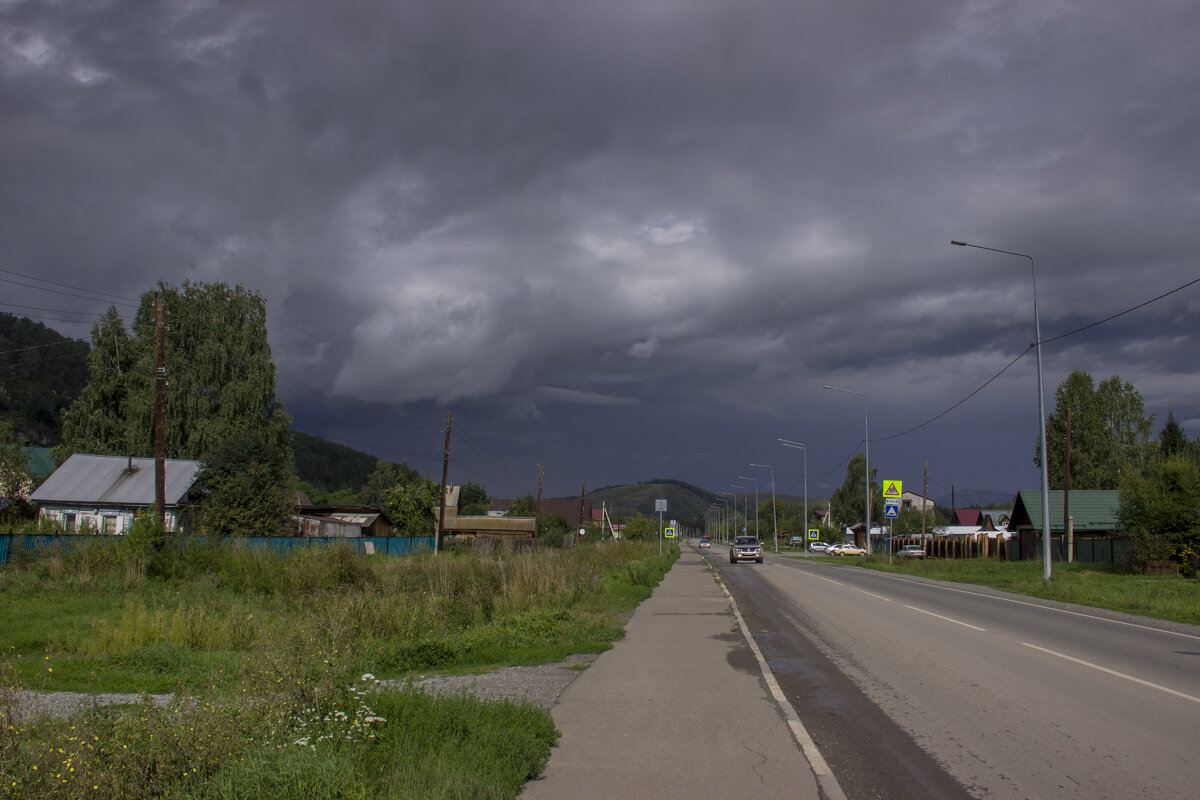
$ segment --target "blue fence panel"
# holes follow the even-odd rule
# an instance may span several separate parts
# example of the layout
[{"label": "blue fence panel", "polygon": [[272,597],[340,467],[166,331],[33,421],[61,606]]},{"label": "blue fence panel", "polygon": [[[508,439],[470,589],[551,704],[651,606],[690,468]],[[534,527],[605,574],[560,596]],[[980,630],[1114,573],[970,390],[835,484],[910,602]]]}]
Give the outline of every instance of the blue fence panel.
[{"label": "blue fence panel", "polygon": [[[409,537],[398,537],[328,538],[294,537],[223,537],[221,544],[270,551],[284,557],[295,548],[318,547],[337,545],[352,547],[357,553],[365,554],[367,542],[373,543],[376,554],[403,556],[434,552],[436,536]],[[0,534],[0,567],[7,565],[11,554],[20,553],[34,556],[43,551],[57,549],[63,550],[90,542],[125,539],[118,535],[39,534]],[[210,546],[210,540],[203,536],[186,536],[181,538],[181,546],[199,548]]]}]

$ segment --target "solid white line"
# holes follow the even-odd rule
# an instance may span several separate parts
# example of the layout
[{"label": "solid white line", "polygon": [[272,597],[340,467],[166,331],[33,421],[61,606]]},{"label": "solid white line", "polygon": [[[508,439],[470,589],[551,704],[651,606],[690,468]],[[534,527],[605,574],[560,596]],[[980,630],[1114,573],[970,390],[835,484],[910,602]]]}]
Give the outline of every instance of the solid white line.
[{"label": "solid white line", "polygon": [[1196,640],[1200,640],[1200,635],[1179,632],[1126,621],[1110,619],[1105,617],[1078,611],[1057,608],[1014,598],[1000,597],[954,586],[913,580],[899,575],[877,572],[879,576],[922,586],[967,594],[976,597],[1018,604],[1049,611],[1083,617],[1093,620],[1142,629],[1148,631],[1173,635]]},{"label": "solid white line", "polygon": [[783,714],[792,733],[813,770],[823,795],[830,800],[848,800],[840,785],[816,744],[808,733],[791,703],[787,699],[740,613],[737,603],[722,580],[714,573],[714,578],[721,587],[727,598],[743,636],[756,658],[765,682]]},{"label": "solid white line", "polygon": [[948,617],[937,614],[914,606],[909,605],[905,607],[907,608],[949,622],[957,624],[981,632],[986,632],[986,629]]},{"label": "solid white line", "polygon": [[1104,667],[1026,642],[1020,642],[1025,646],[1114,676],[1122,678],[1147,687],[1156,689],[1189,701],[1200,703],[1200,698],[1184,693],[1147,681]]}]

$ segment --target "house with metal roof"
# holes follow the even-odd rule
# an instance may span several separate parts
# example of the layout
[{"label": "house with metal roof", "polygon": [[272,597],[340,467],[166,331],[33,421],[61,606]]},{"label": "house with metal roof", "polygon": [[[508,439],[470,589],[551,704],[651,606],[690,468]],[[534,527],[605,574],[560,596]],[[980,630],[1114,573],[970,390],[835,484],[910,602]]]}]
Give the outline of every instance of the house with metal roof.
[{"label": "house with metal roof", "polygon": [[[155,476],[154,459],[117,456],[73,454],[31,494],[30,499],[39,505],[39,519],[57,522],[68,533],[86,531],[104,534],[123,534],[128,531],[137,512],[155,506]],[[201,462],[193,460],[165,459],[165,513],[167,530],[181,530],[181,512],[202,468]]]},{"label": "house with metal roof", "polygon": [[[1119,492],[1115,490],[1071,490],[1067,496],[1068,512],[1073,519],[1073,528],[1076,535],[1113,535],[1118,532],[1120,525],[1117,513],[1119,505]],[[1030,530],[1038,532],[1042,531],[1042,490],[1021,490],[1016,496],[1008,527],[1010,531]],[[1049,494],[1049,528],[1052,534],[1061,534],[1064,529],[1064,494],[1062,490],[1051,490]]]}]

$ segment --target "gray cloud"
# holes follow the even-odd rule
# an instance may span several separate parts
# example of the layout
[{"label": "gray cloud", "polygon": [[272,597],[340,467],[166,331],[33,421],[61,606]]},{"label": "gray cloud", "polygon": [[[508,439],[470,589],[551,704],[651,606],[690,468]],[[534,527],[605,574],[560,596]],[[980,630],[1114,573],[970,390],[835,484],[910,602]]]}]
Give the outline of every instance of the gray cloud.
[{"label": "gray cloud", "polygon": [[[1020,354],[1032,340],[1032,294],[1026,261],[948,246],[952,237],[1036,255],[1044,336],[1066,332],[1183,284],[1197,275],[1200,209],[1195,142],[1200,139],[1200,82],[1193,65],[1200,9],[1177,3],[912,2],[469,2],[213,2],[163,4],[0,3],[1,236],[4,268],[132,297],[156,281],[219,280],[246,284],[268,297],[272,342],[281,373],[335,398],[312,406],[280,384],[300,424],[334,435],[388,444],[362,427],[457,408],[496,430],[494,461],[540,447],[562,474],[614,483],[643,468],[715,485],[750,442],[823,436],[830,452],[851,449],[858,437],[852,405],[818,388],[831,381],[868,391],[882,431],[900,431],[945,409]],[[1160,415],[1173,403],[1180,420],[1200,417],[1194,366],[1199,303],[1195,289],[1046,348],[1049,386],[1076,368],[1133,379]],[[908,476],[933,452],[951,473],[1004,489],[1029,479],[1032,435],[1010,396],[1032,396],[1030,356],[956,414],[878,450]],[[42,306],[46,297],[5,285],[12,303]]]}]

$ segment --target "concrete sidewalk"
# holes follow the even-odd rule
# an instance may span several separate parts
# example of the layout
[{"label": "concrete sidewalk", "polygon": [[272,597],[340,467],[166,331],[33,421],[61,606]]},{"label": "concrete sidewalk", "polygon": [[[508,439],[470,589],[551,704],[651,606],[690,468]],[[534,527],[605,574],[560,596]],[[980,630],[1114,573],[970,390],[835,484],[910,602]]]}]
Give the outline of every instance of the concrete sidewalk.
[{"label": "concrete sidewalk", "polygon": [[704,560],[686,544],[681,556],[651,597],[634,612],[625,638],[601,656],[566,689],[551,713],[562,735],[543,777],[527,784],[521,800],[559,800],[665,798],[741,800],[819,797],[817,779],[760,671],[756,657],[739,628],[729,601]]}]

